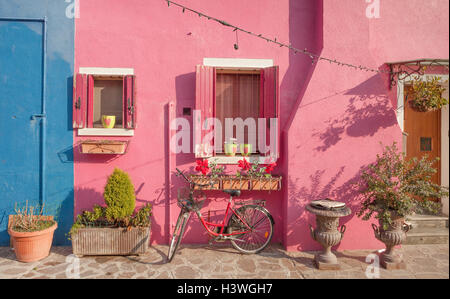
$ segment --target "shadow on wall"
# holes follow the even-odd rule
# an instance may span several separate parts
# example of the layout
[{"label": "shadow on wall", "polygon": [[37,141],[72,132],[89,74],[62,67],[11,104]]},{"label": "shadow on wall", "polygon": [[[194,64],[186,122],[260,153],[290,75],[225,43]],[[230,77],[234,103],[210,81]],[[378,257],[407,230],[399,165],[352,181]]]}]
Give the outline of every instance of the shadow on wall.
[{"label": "shadow on wall", "polygon": [[377,133],[380,129],[384,129],[393,126],[397,124],[396,116],[388,96],[379,92],[385,89],[380,75],[375,75],[354,88],[346,91],[343,95],[352,95],[345,111],[339,118],[327,120],[328,128],[323,131],[314,133],[313,136],[317,137],[321,140],[322,144],[314,149],[318,151],[325,151],[339,142],[343,138],[344,134],[351,137],[355,137],[372,136]]},{"label": "shadow on wall", "polygon": [[[367,166],[362,166],[355,175],[337,187],[337,183],[344,175],[345,166],[342,166],[327,182],[323,182],[323,177],[330,177],[326,174],[326,170],[317,170],[314,174],[309,177],[309,187],[305,187],[305,183],[290,179],[288,183],[289,191],[288,195],[291,200],[290,205],[290,209],[296,211],[297,216],[295,220],[288,224],[287,229],[287,237],[296,240],[302,240],[307,244],[313,244],[313,248],[308,247],[306,249],[303,244],[297,244],[297,250],[318,250],[323,248],[317,243],[311,239],[308,223],[315,227],[315,216],[307,211],[306,207],[308,203],[314,200],[319,200],[327,198],[343,202],[351,209],[352,213],[348,216],[340,218],[340,225],[346,224],[357,215],[360,205],[362,199],[359,190],[360,176],[363,170],[367,169]],[[333,250],[339,248],[340,243],[333,248]]]}]

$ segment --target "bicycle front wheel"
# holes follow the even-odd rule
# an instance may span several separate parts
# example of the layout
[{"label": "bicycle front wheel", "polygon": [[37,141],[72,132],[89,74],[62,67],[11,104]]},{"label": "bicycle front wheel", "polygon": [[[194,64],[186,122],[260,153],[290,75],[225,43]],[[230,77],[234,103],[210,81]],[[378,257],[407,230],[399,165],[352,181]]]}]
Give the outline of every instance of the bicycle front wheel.
[{"label": "bicycle front wheel", "polygon": [[180,243],[183,235],[184,233],[185,227],[188,221],[190,216],[190,212],[184,211],[183,208],[180,212],[171,240],[169,245],[168,258],[168,262],[171,262]]},{"label": "bicycle front wheel", "polygon": [[[234,248],[244,253],[251,254],[257,253],[261,251],[270,243],[273,233],[274,220],[268,211],[263,207],[256,205],[246,205],[236,210],[236,211],[242,221],[234,214],[230,219],[228,225],[229,229],[233,232],[241,231],[245,233],[235,235],[231,242]],[[247,224],[250,228],[250,231],[247,226]]]}]

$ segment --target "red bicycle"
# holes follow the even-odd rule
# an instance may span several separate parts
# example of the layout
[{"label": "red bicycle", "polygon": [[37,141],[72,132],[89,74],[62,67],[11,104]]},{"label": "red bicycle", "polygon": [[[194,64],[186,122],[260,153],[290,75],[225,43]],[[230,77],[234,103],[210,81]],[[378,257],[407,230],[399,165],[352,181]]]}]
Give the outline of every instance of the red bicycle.
[{"label": "red bicycle", "polygon": [[234,208],[234,202],[233,197],[240,196],[241,190],[222,190],[230,196],[222,223],[213,223],[203,217],[200,211],[206,198],[199,200],[195,193],[194,186],[206,187],[210,184],[203,185],[195,183],[190,180],[177,168],[178,176],[182,176],[190,185],[187,196],[178,196],[178,205],[181,209],[171,240],[168,253],[168,263],[172,260],[184,234],[185,228],[192,212],[195,213],[208,233],[213,237],[213,241],[221,241],[230,240],[233,247],[242,252],[248,254],[257,253],[261,251],[270,243],[273,233],[274,220],[270,213],[262,205],[260,201],[253,204],[245,204],[237,209]]}]

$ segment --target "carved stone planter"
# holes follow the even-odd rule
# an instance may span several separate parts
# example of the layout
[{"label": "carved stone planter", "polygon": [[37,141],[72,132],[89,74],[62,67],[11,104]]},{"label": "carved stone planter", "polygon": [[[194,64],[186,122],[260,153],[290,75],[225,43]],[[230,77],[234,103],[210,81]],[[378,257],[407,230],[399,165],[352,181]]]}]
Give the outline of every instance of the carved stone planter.
[{"label": "carved stone planter", "polygon": [[379,219],[379,226],[372,224],[372,227],[374,231],[376,238],[385,244],[387,250],[380,254],[380,262],[383,267],[387,269],[405,269],[406,267],[402,255],[395,250],[395,246],[401,245],[406,238],[406,233],[409,229],[409,226],[404,223],[404,218],[393,216],[391,225],[385,230],[383,227],[383,222]]},{"label": "carved stone planter", "polygon": [[[340,243],[344,235],[346,228],[344,224],[339,229],[339,218],[349,215],[351,211],[345,204],[328,200],[331,204],[327,208],[327,204],[322,207],[318,206],[313,202],[307,205],[306,209],[310,212],[316,215],[316,230],[310,224],[311,237],[323,246],[324,251],[316,255],[314,260],[317,268],[321,270],[335,270],[340,269],[340,266],[335,255],[331,250],[332,247]],[[319,202],[326,202],[327,200]],[[333,205],[334,202],[337,205]]]},{"label": "carved stone planter", "polygon": [[108,255],[119,255],[123,256],[132,255],[138,255],[143,254],[147,251],[150,238],[150,227],[132,227],[130,228],[80,228],[71,236],[73,252],[77,257],[85,256]]}]

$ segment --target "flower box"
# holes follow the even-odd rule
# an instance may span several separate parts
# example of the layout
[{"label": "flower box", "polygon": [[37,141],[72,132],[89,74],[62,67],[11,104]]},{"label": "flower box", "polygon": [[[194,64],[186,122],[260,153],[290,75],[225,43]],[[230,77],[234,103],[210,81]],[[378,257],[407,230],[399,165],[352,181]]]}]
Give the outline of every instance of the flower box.
[{"label": "flower box", "polygon": [[280,190],[281,188],[281,177],[271,177],[269,178],[263,177],[259,178],[255,178],[251,179],[251,190],[266,190],[273,191]]},{"label": "flower box", "polygon": [[128,141],[116,140],[85,140],[80,142],[80,152],[84,154],[125,154],[127,149]]},{"label": "flower box", "polygon": [[149,244],[150,236],[150,227],[139,227],[117,228],[103,228],[92,227],[88,228],[79,228],[71,235],[73,252],[77,257],[86,256],[109,255],[119,255],[123,256],[132,255],[138,255],[146,253]]},{"label": "flower box", "polygon": [[250,190],[250,179],[245,177],[227,176],[223,176],[225,177],[221,177],[222,183],[222,189],[227,190]]},{"label": "flower box", "polygon": [[[217,178],[214,178],[214,179],[200,175],[190,175],[190,178],[194,183],[202,185],[209,185],[209,186],[200,186],[194,185],[194,189],[197,190],[220,190],[221,188],[221,180]],[[210,185],[209,184],[213,183]]]}]

